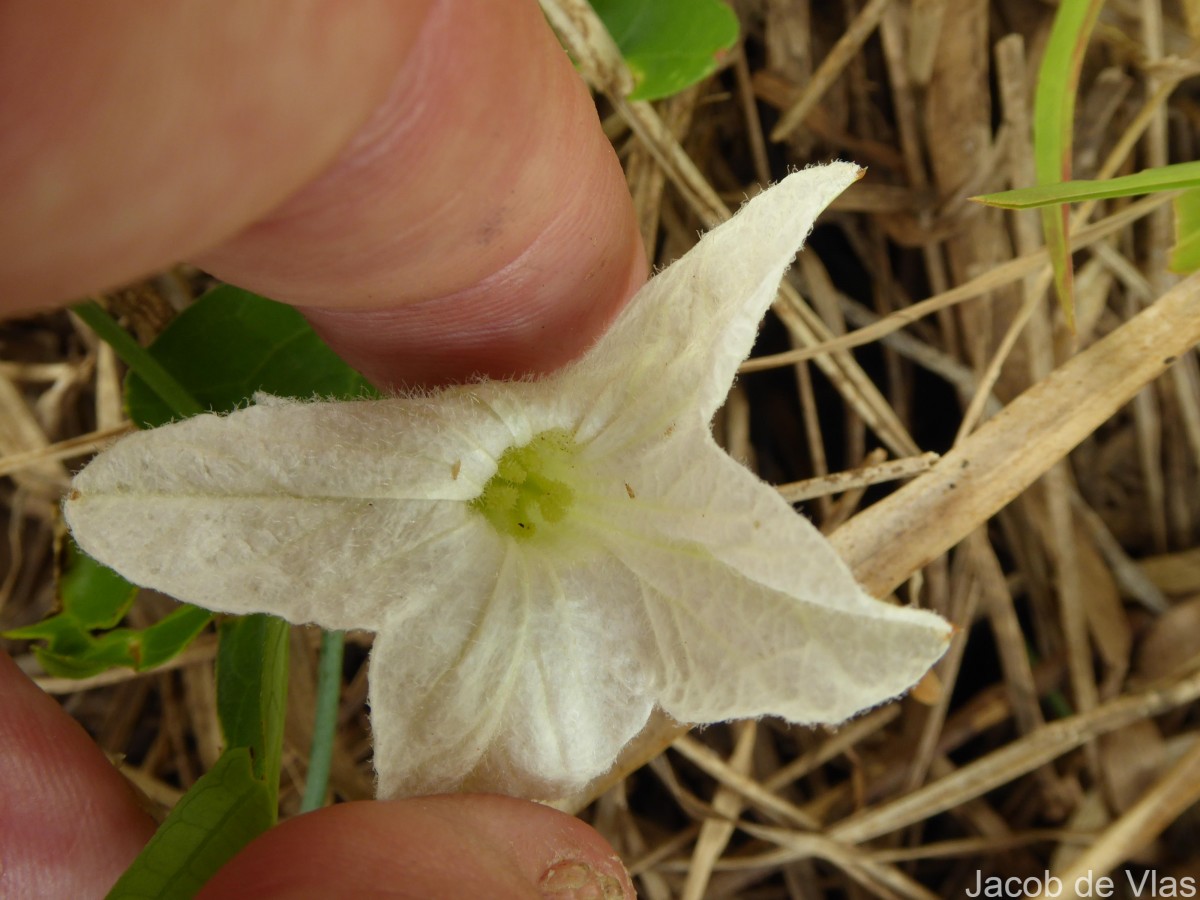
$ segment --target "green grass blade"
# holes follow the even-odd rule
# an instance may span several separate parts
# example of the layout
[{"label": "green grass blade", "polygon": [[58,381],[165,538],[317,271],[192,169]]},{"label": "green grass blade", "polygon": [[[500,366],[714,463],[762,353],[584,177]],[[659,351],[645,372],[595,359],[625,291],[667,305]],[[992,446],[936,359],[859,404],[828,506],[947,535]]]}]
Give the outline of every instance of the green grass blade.
[{"label": "green grass blade", "polygon": [[1182,274],[1190,273],[1200,269],[1200,189],[1194,188],[1185,192],[1175,199],[1174,205],[1175,231],[1175,244],[1171,252],[1169,267],[1171,271]]},{"label": "green grass blade", "polygon": [[[1073,119],[1078,82],[1084,54],[1103,0],[1063,0],[1056,15],[1039,75],[1035,99],[1034,122],[1035,170],[1038,184],[1051,184],[1070,180],[1071,170]],[[1046,242],[1054,270],[1056,290],[1069,326],[1074,330],[1073,278],[1068,237],[1067,208],[1044,208],[1042,216]]]},{"label": "green grass blade", "polygon": [[971,199],[984,204],[1006,209],[1022,210],[1057,204],[1135,196],[1173,190],[1200,188],[1200,160],[1150,169],[1129,175],[1103,180],[1081,180],[1043,185],[978,196]]},{"label": "green grass blade", "polygon": [[200,414],[206,411],[179,382],[146,350],[127,332],[96,302],[89,300],[72,307],[72,311],[110,345],[131,371],[141,378],[157,396],[177,417],[182,418]]}]

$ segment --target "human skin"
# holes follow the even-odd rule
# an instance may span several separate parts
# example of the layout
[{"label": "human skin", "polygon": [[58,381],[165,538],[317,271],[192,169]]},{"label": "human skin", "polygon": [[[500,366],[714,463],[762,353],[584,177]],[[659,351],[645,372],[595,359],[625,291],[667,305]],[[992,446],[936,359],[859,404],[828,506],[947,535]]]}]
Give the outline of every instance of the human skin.
[{"label": "human skin", "polygon": [[[338,352],[383,387],[444,383],[480,373],[502,376],[549,371],[577,355],[598,335],[645,277],[646,266],[623,177],[584,88],[532,0],[310,0],[171,0],[125,0],[104,4],[0,2],[0,314],[29,313],[114,287],[186,258],[232,282],[299,306]],[[538,897],[552,884],[580,883],[561,897],[633,893],[611,850],[583,824],[537,805],[499,798],[457,797],[346,804],[286,822],[245,849],[209,888],[212,896]],[[5,659],[0,659],[0,889],[4,897],[101,895],[151,835],[154,826],[122,779],[80,728]]]}]

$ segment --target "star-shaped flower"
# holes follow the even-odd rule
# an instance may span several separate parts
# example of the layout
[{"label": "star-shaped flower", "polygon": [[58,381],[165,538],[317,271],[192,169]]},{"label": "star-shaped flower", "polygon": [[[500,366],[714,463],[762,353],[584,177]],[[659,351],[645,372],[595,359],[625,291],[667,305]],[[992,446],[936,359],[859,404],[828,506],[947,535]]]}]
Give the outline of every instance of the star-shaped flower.
[{"label": "star-shaped flower", "polygon": [[774,714],[799,723],[835,723],[907,690],[944,651],[950,628],[932,613],[884,604],[865,594],[821,534],[778,495],[716,446],[709,430],[782,277],[820,210],[860,176],[854,164],[836,163],[795,173],[754,199],[641,290],[602,338],[575,364],[539,381],[484,381],[420,396],[375,401],[300,403],[267,398],[228,416],[204,415],[126,438],[98,457],[76,478],[64,511],[84,550],[134,581],[212,609],[235,613],[270,612],[295,622],[374,631],[370,701],[381,797],[470,787],[544,799],[569,794],[608,769],[657,704],[678,721],[698,723]]}]

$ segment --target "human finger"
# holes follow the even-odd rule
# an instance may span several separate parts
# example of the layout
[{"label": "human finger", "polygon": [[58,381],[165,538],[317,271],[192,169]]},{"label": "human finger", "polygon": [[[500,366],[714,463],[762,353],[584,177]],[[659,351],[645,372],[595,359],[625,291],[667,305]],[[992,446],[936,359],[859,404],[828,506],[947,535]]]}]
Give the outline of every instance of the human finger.
[{"label": "human finger", "polygon": [[529,802],[491,795],[452,795],[393,801],[358,802],[335,806],[289,820],[252,842],[208,883],[198,899],[281,898],[382,896],[418,900],[483,897],[493,900],[532,900],[558,897],[569,900],[631,900],[635,895],[626,873],[610,847],[594,830],[575,818]]},{"label": "human finger", "polygon": [[646,276],[646,261],[620,163],[602,130],[590,95],[533,0],[481,4],[467,0],[445,0],[434,5],[389,95],[367,125],[324,175],[225,245],[199,257],[202,265],[230,281],[301,306],[319,331],[345,357],[380,384],[435,383],[479,374],[506,376],[550,370],[582,353]]},{"label": "human finger", "polygon": [[7,655],[0,653],[0,809],[0,892],[6,897],[98,897],[108,890],[154,832],[154,824],[127,783],[81,727],[55,701],[30,681]]},{"label": "human finger", "polygon": [[333,0],[244,3],[237,0],[177,0],[165,3],[78,4],[64,3],[0,3],[0,218],[0,305],[9,310],[32,309],[114,286],[210,248],[274,208],[326,168],[387,95],[433,0],[361,0],[352,4]]}]

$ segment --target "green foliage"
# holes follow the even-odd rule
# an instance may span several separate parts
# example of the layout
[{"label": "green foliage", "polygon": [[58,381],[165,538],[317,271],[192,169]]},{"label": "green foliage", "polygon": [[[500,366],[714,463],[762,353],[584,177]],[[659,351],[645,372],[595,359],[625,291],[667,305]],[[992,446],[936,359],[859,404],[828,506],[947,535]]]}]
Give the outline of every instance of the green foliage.
[{"label": "green foliage", "polygon": [[[315,396],[348,398],[374,396],[375,392],[361,375],[349,367],[318,337],[301,314],[293,308],[231,286],[222,286],[206,294],[171,322],[148,351],[206,410],[228,412],[247,402],[257,392],[304,399]],[[142,428],[155,427],[179,417],[137,369],[132,369],[126,383],[126,404],[131,418]]]},{"label": "green foliage", "polygon": [[193,606],[185,604],[180,608],[141,632],[139,669],[149,669],[163,664],[189,644],[203,629],[212,618],[212,612]]},{"label": "green foliage", "polygon": [[[109,896],[115,898],[192,896],[223,863],[276,820],[287,690],[288,624],[277,618],[261,615],[223,621],[217,659],[217,707],[227,749],[214,768],[189,790]],[[221,287],[204,296],[176,319],[148,349],[141,349],[98,305],[82,306],[79,313],[117,350],[130,367],[125,400],[132,419],[142,427],[152,427],[205,410],[230,411],[246,403],[258,391],[299,398],[316,396],[350,398],[376,395],[364,378],[339,359],[294,309],[232,287]],[[211,614],[188,607],[141,632],[136,651],[143,667],[161,662],[165,649],[181,642],[198,613],[207,622]],[[116,624],[132,599],[131,593],[120,613],[97,597],[82,603],[86,618]],[[108,637],[86,659],[106,669],[119,654]],[[49,626],[62,648],[79,645],[78,627]],[[78,657],[71,656],[61,666],[78,665]]]},{"label": "green foliage", "polygon": [[1200,188],[1200,162],[1189,162],[1144,170],[1134,174],[1103,180],[1082,180],[1043,185],[996,193],[973,198],[985,204],[1008,209],[1030,209],[1056,204],[1134,196],[1170,190]]},{"label": "green foliage", "polygon": [[104,566],[82,552],[72,539],[65,543],[65,564],[59,584],[60,601],[63,613],[74,618],[84,629],[105,629],[116,627],[134,600],[138,589],[110,568]]},{"label": "green foliage", "polygon": [[1174,201],[1175,223],[1175,244],[1172,249],[1169,266],[1172,271],[1183,274],[1200,270],[1200,188],[1193,187],[1179,195]]},{"label": "green foliage", "polygon": [[[1034,115],[1034,149],[1036,176],[1039,184],[1049,184],[1069,180],[1071,172],[1072,136],[1075,101],[1083,56],[1103,0],[1063,0],[1056,14],[1038,77]],[[1063,208],[1048,208],[1043,211],[1043,224],[1047,247],[1054,270],[1056,290],[1069,326],[1074,329],[1073,277],[1067,232],[1067,210]]]},{"label": "green foliage", "polygon": [[[202,297],[169,325],[148,350],[162,366],[208,410],[228,412],[248,402],[256,392],[299,398],[318,396],[348,399],[378,395],[366,380],[332,352],[295,309],[231,286],[221,286]],[[228,747],[250,747],[257,777],[264,779],[274,808],[278,787],[286,686],[288,624],[267,615],[228,620],[221,625],[217,667],[219,717]],[[126,403],[131,417],[143,427],[161,425],[174,418],[171,408],[135,368],[126,382]]]},{"label": "green foliage", "polygon": [[275,803],[266,784],[254,773],[250,749],[235,747],[225,751],[212,769],[200,778],[174,808],[136,860],[107,895],[110,900],[149,900],[155,898],[177,900],[194,896],[211,876],[256,836],[271,826],[275,816]]},{"label": "green foliage", "polygon": [[112,347],[118,356],[147,384],[151,386],[158,397],[179,418],[198,414],[204,411],[187,389],[174,378],[149,351],[145,349],[127,332],[96,302],[90,300],[73,306],[73,312],[94,330],[97,335]]},{"label": "green foliage", "polygon": [[251,749],[255,777],[264,780],[270,794],[273,822],[278,790],[284,720],[286,707],[289,626],[282,620],[264,614],[226,619],[221,625],[219,649],[216,668],[218,714],[227,746]]},{"label": "green foliage", "polygon": [[66,547],[64,573],[59,584],[61,612],[36,624],[6,632],[4,636],[12,639],[41,640],[44,644],[33,648],[34,654],[48,673],[57,677],[86,678],[112,668],[126,667],[141,671],[161,665],[178,655],[205,627],[212,617],[210,612],[185,604],[162,620],[144,629],[115,629],[132,604],[138,589],[115,573],[84,554],[70,540]]},{"label": "green foliage", "polygon": [[[246,402],[257,391],[292,397],[330,396],[349,397],[373,395],[370,384],[326,347],[297,310],[227,285],[210,292],[182,313],[149,348],[142,348],[95,303],[80,304],[75,311],[119,352],[131,369],[126,382],[126,405],[139,427],[151,427],[208,409],[227,412]],[[146,629],[113,629],[129,609],[137,589],[114,572],[83,555],[72,543],[68,550],[61,613],[35,625],[7,633],[8,637],[46,641],[33,651],[48,673],[61,677],[86,678],[117,666],[142,670],[159,665],[181,652],[212,618],[209,612],[186,606]]]},{"label": "green foliage", "polygon": [[716,68],[722,54],[733,46],[738,37],[738,20],[731,7],[717,0],[591,0],[593,6],[617,44],[637,84],[629,97],[633,100],[653,100],[676,93],[707,76]]},{"label": "green foliage", "polygon": [[1187,273],[1200,269],[1200,162],[1187,162],[1150,169],[1129,175],[1103,180],[1082,180],[1043,185],[979,196],[973,199],[985,204],[1007,209],[1030,209],[1074,202],[1118,198],[1174,190],[1184,191],[1174,202],[1176,239],[1169,266],[1174,272]]}]

